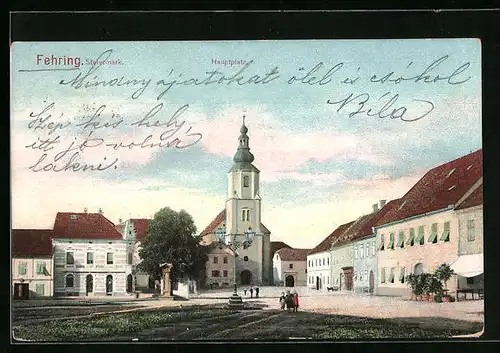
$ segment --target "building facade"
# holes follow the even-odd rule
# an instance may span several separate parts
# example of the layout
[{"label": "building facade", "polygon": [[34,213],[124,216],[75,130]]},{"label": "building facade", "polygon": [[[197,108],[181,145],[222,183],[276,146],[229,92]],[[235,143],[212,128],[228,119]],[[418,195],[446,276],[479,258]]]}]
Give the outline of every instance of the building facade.
[{"label": "building facade", "polygon": [[278,286],[295,287],[307,285],[307,253],[312,249],[298,249],[282,248],[276,252],[273,261],[273,271],[274,285]]},{"label": "building facade", "polygon": [[[482,177],[482,149],[434,168],[427,172],[395,205],[391,210],[378,221],[375,227],[377,240],[377,259],[379,279],[377,289],[377,294],[382,295],[409,296],[411,292],[405,280],[406,275],[413,273],[432,272],[443,263],[452,264],[458,259],[459,239],[459,222],[455,210],[456,205],[472,191]],[[456,290],[456,279],[453,278],[448,286],[451,294]]]},{"label": "building facade", "polygon": [[[261,223],[260,171],[252,164],[254,157],[250,150],[249,144],[248,129],[243,121],[238,142],[237,151],[233,159],[234,163],[228,174],[228,189],[226,206],[205,229],[202,233],[204,244],[213,244],[216,240],[216,231],[223,231],[227,240],[241,242],[245,241],[245,233],[249,231],[254,232],[252,245],[245,249],[241,247],[238,251],[238,256],[230,261],[235,261],[237,282],[243,285],[271,285],[272,271],[272,260],[270,234],[269,230]],[[213,278],[212,274],[220,275],[219,263],[213,263],[213,257],[220,257],[216,246],[211,260],[206,262],[207,283],[215,283],[219,281],[217,276]],[[229,283],[233,284],[233,278],[229,277]]]},{"label": "building facade", "polygon": [[27,299],[39,297],[49,297],[53,295],[53,286],[54,274],[53,267],[52,234],[52,230],[16,229],[12,231],[12,285],[14,298],[21,299]]},{"label": "building facade", "polygon": [[100,213],[60,213],[56,215],[53,236],[54,260],[54,296],[98,296],[105,295],[120,296],[133,291],[133,284],[132,265],[127,263],[127,254],[133,242],[125,240],[115,228],[114,224]]}]

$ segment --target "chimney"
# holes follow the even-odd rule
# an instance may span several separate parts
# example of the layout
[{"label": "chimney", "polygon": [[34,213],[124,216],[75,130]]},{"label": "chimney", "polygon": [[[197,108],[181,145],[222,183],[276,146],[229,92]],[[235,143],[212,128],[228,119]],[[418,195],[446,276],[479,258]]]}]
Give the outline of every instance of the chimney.
[{"label": "chimney", "polygon": [[99,208],[98,211],[98,213],[102,215],[103,213],[103,212],[102,208]]},{"label": "chimney", "polygon": [[373,213],[378,212],[379,208],[378,210],[378,204],[376,203],[377,204],[373,204],[372,207],[373,209]]},{"label": "chimney", "polygon": [[84,209],[84,213],[87,213],[88,212],[88,208],[86,206]]},{"label": "chimney", "polygon": [[118,223],[121,224],[123,220],[120,218],[119,217]]},{"label": "chimney", "polygon": [[380,200],[379,203],[380,204],[379,209],[381,209],[385,206],[386,202],[386,200]]}]

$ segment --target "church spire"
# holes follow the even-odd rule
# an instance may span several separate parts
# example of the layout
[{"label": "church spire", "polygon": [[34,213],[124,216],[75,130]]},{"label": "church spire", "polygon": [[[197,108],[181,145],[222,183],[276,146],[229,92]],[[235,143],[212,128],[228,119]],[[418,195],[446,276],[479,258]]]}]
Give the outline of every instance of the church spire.
[{"label": "church spire", "polygon": [[247,164],[251,164],[254,160],[254,155],[250,152],[249,143],[249,138],[247,134],[248,130],[245,124],[245,115],[243,115],[243,123],[240,130],[239,145],[236,153],[233,158],[233,161],[237,164],[243,166]]}]

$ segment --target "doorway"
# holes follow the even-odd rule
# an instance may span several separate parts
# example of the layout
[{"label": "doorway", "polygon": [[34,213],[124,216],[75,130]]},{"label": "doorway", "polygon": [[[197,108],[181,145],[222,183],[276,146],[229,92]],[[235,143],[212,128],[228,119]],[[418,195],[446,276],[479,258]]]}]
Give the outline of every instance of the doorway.
[{"label": "doorway", "polygon": [[127,277],[127,281],[126,292],[128,293],[132,293],[133,291],[133,278],[132,274],[129,274]]},{"label": "doorway", "polygon": [[373,270],[371,270],[369,276],[369,293],[373,294],[374,290],[374,275]]},{"label": "doorway", "polygon": [[288,287],[294,287],[294,277],[291,275],[287,275],[285,278],[285,286]]},{"label": "doorway", "polygon": [[29,299],[29,284],[27,283],[15,283],[14,286],[14,299],[21,300],[25,300]]},{"label": "doorway", "polygon": [[351,267],[347,268],[344,268],[343,271],[344,276],[345,288],[346,290],[351,291],[353,286],[353,268]]},{"label": "doorway", "polygon": [[86,277],[86,292],[87,296],[88,294],[93,292],[93,276],[90,274],[89,273]]},{"label": "doorway", "polygon": [[249,270],[244,270],[240,273],[241,285],[249,285],[251,284],[252,274]]},{"label": "doorway", "polygon": [[321,289],[322,285],[321,287],[321,278],[318,276],[316,276],[316,288],[317,290]]},{"label": "doorway", "polygon": [[108,275],[106,278],[106,295],[112,295],[113,291],[113,279],[112,275]]}]

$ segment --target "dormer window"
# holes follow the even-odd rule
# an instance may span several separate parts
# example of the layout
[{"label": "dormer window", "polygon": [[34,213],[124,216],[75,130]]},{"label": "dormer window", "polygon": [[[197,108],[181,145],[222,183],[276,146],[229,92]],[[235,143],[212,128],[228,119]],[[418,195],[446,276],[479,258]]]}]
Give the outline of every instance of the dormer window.
[{"label": "dormer window", "polygon": [[473,166],[472,164],[468,166],[466,170],[470,170]]},{"label": "dormer window", "polygon": [[72,220],[76,220],[77,219],[77,215],[74,215],[74,214],[70,216],[71,221]]},{"label": "dormer window", "polygon": [[244,176],[243,179],[243,187],[249,187],[249,176]]},{"label": "dormer window", "polygon": [[455,169],[454,167],[448,174],[446,177],[447,178],[451,176],[451,174],[454,174],[452,173],[456,170]]}]

